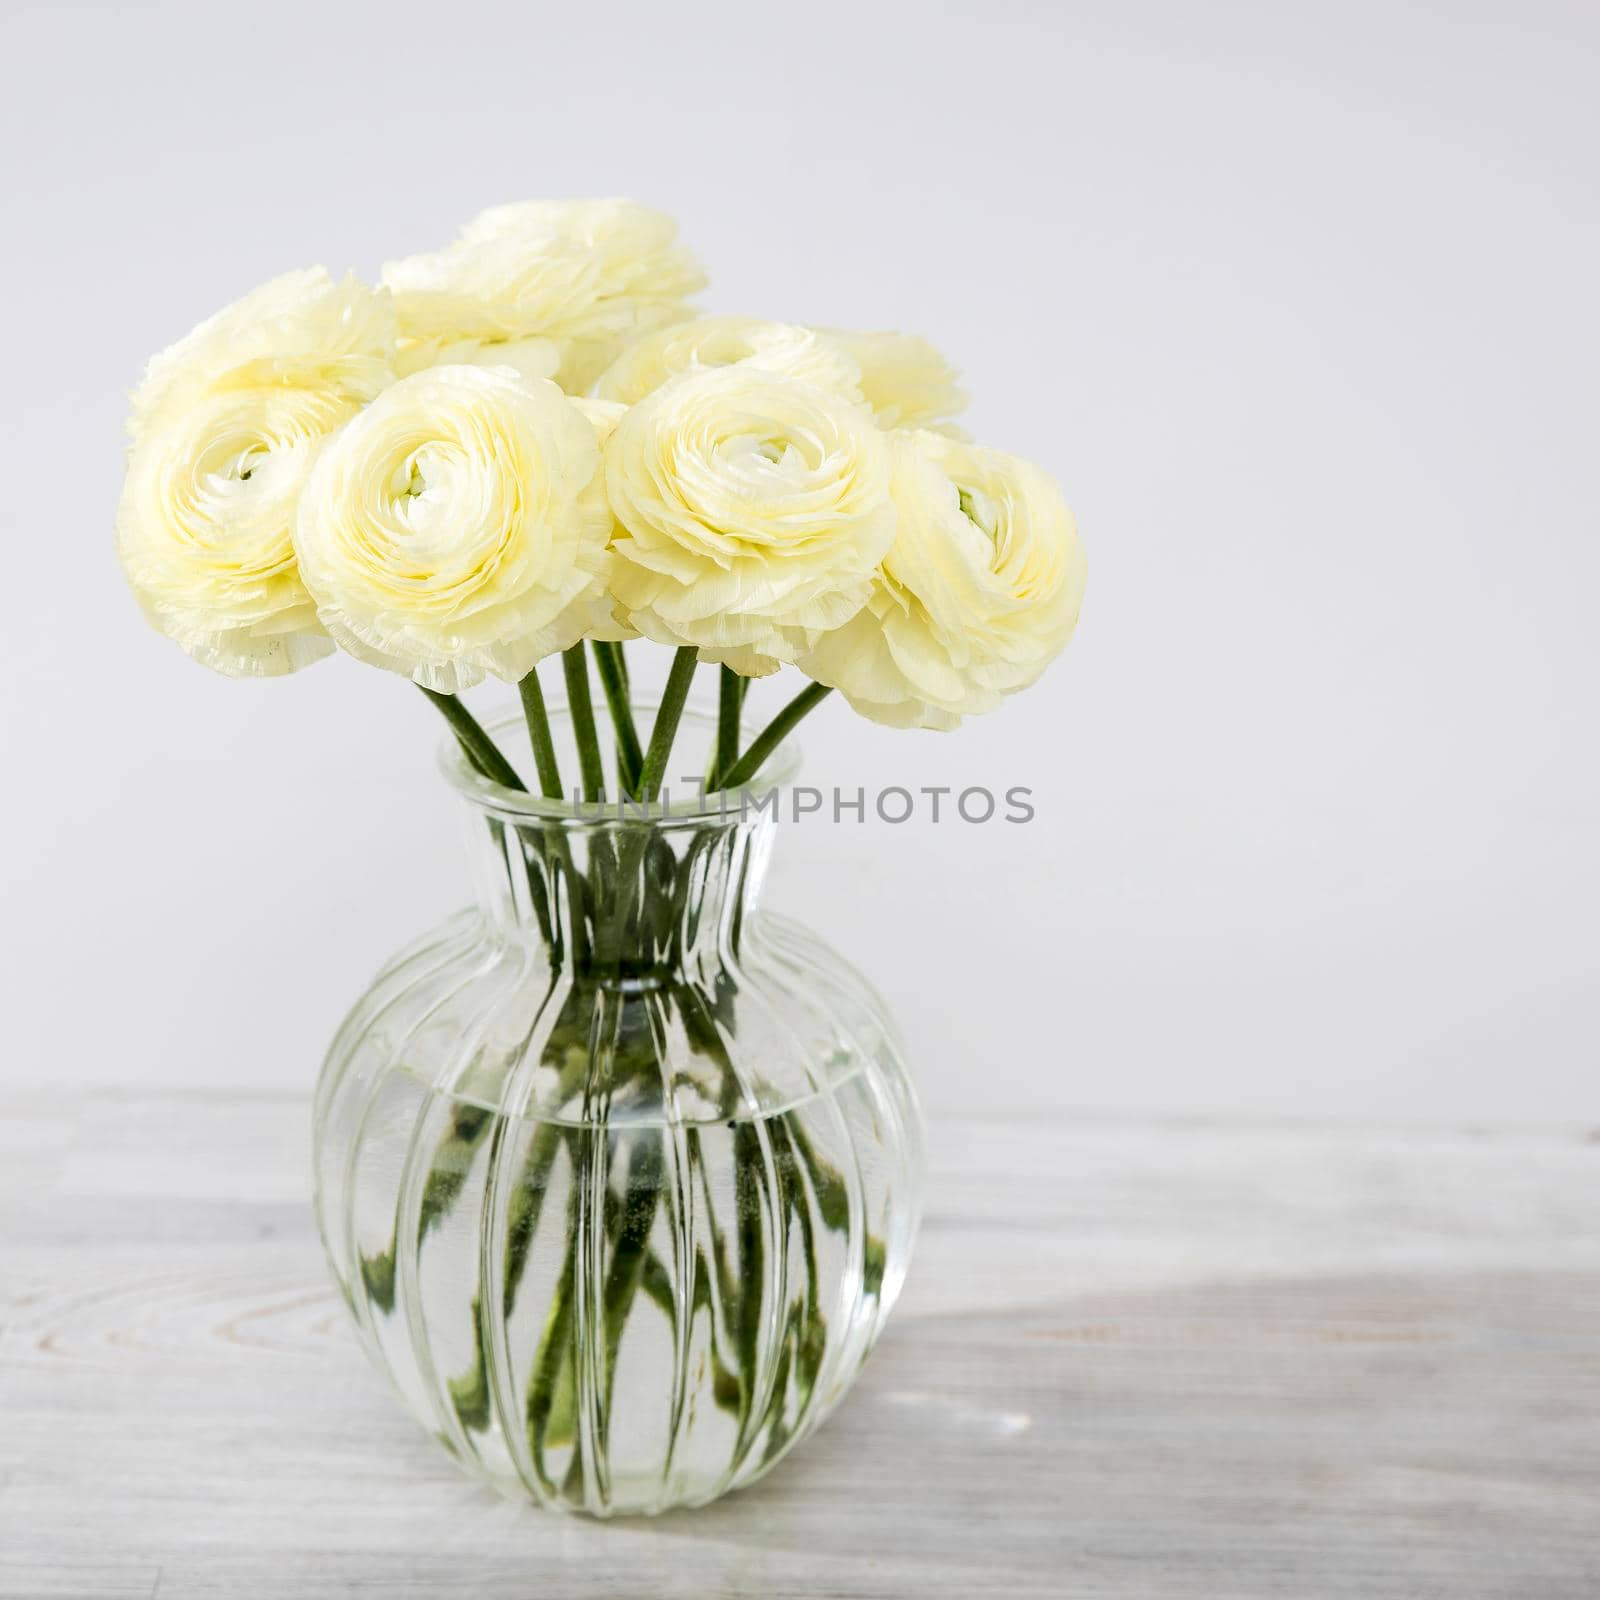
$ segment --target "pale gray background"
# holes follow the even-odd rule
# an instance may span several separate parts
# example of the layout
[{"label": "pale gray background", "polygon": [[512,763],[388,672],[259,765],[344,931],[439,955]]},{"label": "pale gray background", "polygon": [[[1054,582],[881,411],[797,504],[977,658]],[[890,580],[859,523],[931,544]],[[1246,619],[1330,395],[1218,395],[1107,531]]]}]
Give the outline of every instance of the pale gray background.
[{"label": "pale gray background", "polygon": [[266,686],[213,678],[141,625],[110,553],[124,398],[148,354],[263,278],[302,263],[363,269],[441,241],[482,205],[527,196],[625,193],[673,212],[713,275],[708,308],[927,333],[965,370],[977,436],[1044,462],[1067,487],[1091,557],[1090,593],[1076,644],[1036,690],[953,736],[893,734],[830,706],[806,731],[817,781],[1035,787],[1032,827],[799,827],[782,838],[771,900],[829,930],[880,982],[904,1020],[930,1105],[1541,1120],[1591,1116],[1596,1058],[1600,468],[1596,468],[1598,14],[1591,5],[530,5],[7,6],[0,74],[0,159],[5,163],[3,511],[9,772],[4,785],[4,1082],[308,1087],[332,1026],[385,951],[458,903],[466,885],[451,802],[432,771],[435,716],[404,683],[342,661]]}]

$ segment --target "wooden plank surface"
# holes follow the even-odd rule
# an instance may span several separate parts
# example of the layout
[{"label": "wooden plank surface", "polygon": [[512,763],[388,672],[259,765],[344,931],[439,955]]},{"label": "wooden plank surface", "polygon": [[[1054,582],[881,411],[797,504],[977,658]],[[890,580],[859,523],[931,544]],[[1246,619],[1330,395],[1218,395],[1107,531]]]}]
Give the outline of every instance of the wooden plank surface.
[{"label": "wooden plank surface", "polygon": [[40,1597],[628,1596],[834,1596],[1423,1597],[1588,1600],[1600,1594],[1600,1142],[1588,1134],[934,1118],[927,1220],[905,1299],[859,1386],[818,1436],[757,1487],[698,1512],[603,1525],[502,1502],[472,1484],[405,1418],[361,1359],[323,1270],[310,1216],[306,1102],[296,1097],[145,1095],[0,1102],[0,1596]]}]

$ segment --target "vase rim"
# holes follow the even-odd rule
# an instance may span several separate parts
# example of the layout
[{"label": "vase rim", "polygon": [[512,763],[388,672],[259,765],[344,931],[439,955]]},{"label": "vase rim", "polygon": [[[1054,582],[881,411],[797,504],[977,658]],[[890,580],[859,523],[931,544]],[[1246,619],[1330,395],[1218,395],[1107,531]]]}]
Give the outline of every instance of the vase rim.
[{"label": "vase rim", "polygon": [[[642,802],[620,802],[614,795],[599,803],[577,803],[569,799],[553,800],[530,791],[511,789],[483,775],[470,765],[454,735],[446,734],[437,745],[438,769],[455,790],[475,806],[505,818],[557,823],[575,828],[731,825],[740,821],[752,802],[793,781],[801,766],[801,747],[792,735],[779,742],[754,779],[739,790],[684,794],[680,783],[663,786],[669,803],[653,802],[641,813]],[[498,742],[508,733],[523,737],[525,724],[519,709],[508,708],[482,720],[486,732]],[[715,735],[717,716],[691,702],[683,708],[680,725]],[[568,703],[563,695],[549,694],[545,706],[551,722],[570,720]],[[633,710],[652,719],[659,706],[659,697],[645,696],[633,702]],[[762,724],[740,720],[741,745],[745,746],[760,732]]]}]

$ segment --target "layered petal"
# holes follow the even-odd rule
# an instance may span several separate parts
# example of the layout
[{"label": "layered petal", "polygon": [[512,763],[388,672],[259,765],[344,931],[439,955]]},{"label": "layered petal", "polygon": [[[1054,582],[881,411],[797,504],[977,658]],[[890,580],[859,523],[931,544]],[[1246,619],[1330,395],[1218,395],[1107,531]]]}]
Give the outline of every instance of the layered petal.
[{"label": "layered petal", "polygon": [[461,338],[447,340],[410,338],[402,342],[396,357],[397,375],[405,376],[440,365],[473,365],[510,368],[526,379],[553,380],[561,365],[561,348],[555,341],[537,337],[489,340]]},{"label": "layered petal", "polygon": [[631,339],[690,315],[686,300],[705,286],[705,277],[697,262],[676,240],[676,225],[670,218],[622,199],[562,202],[529,202],[492,208],[469,222],[456,242],[442,250],[390,263],[381,276],[394,293],[403,337],[428,346],[467,340],[487,344],[533,338],[552,341],[559,350],[558,382],[571,393],[584,393]]},{"label": "layered petal", "polygon": [[350,277],[335,282],[321,267],[289,272],[263,285],[197,326],[189,335],[153,357],[133,398],[128,430],[135,444],[209,395],[226,390],[287,387],[313,389],[339,401],[360,405],[392,381],[397,332],[394,308],[386,291],[376,291]]},{"label": "layered petal", "polygon": [[[618,534],[624,531],[615,520],[608,497],[603,455],[605,445],[627,408],[622,404],[595,398],[573,397],[571,404],[589,420],[602,455],[593,477],[583,493],[589,514],[603,521],[608,529],[608,551]],[[586,637],[621,642],[638,637],[638,631],[626,620],[608,589],[594,596]]]},{"label": "layered petal", "polygon": [[954,368],[933,345],[921,337],[889,331],[861,332],[825,328],[821,332],[851,358],[859,369],[862,396],[884,428],[925,428],[943,424],[964,409],[969,399],[959,386]]},{"label": "layered petal", "polygon": [[846,399],[861,402],[861,369],[843,347],[827,336],[801,326],[737,316],[705,317],[657,330],[634,342],[599,378],[597,394],[631,406],[675,376],[734,365],[748,365],[777,375],[799,378]]}]

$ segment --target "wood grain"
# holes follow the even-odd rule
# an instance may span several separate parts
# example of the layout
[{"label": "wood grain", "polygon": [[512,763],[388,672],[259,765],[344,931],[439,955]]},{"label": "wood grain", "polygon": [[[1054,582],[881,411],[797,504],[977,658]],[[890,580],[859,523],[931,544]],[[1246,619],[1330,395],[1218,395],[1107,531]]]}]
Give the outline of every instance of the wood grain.
[{"label": "wood grain", "polygon": [[43,1096],[0,1104],[0,1595],[33,1597],[634,1596],[787,1596],[1370,1597],[1592,1600],[1600,1586],[1600,1144],[1582,1134],[934,1118],[928,1216],[905,1300],[858,1388],[822,1433],[756,1488],[699,1512],[603,1526],[501,1502],[467,1482],[399,1411],[362,1361],[325,1277],[310,1218],[306,1102],[290,1096],[94,1096],[67,1110]]}]

